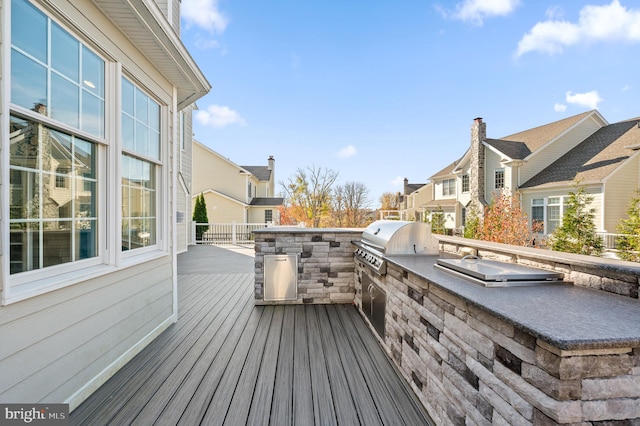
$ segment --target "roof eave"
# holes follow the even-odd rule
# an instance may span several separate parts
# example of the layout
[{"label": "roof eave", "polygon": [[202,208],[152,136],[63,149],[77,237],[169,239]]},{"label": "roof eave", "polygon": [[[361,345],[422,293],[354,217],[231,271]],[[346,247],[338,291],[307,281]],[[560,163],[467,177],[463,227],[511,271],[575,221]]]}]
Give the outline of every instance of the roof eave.
[{"label": "roof eave", "polygon": [[[164,16],[156,3],[152,0],[123,0],[116,2],[109,0],[92,0],[137,47],[144,47],[139,49],[177,89],[177,107],[181,109],[195,102],[209,92],[212,87],[191,56],[179,37]],[[148,31],[139,31],[143,27]]]}]

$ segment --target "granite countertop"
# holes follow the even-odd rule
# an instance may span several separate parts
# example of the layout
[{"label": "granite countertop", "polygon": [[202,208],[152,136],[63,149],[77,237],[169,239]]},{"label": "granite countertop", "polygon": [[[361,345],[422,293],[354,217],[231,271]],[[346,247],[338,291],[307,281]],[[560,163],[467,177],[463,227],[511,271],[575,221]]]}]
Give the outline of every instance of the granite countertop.
[{"label": "granite countertop", "polygon": [[610,348],[640,347],[640,300],[573,285],[569,283],[558,283],[521,287],[484,287],[435,268],[437,256],[403,255],[386,257],[387,261],[407,271],[415,274],[508,322],[525,330],[543,341],[563,350],[599,349]]}]

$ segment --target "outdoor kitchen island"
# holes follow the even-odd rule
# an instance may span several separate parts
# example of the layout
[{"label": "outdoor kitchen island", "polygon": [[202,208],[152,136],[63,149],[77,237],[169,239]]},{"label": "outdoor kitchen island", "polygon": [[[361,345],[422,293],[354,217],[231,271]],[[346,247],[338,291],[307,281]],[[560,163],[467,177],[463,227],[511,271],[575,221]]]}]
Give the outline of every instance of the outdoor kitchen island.
[{"label": "outdoor kitchen island", "polygon": [[368,320],[375,303],[367,305],[363,295],[372,284],[376,287],[375,295],[386,297],[384,333],[376,332],[374,321],[369,320],[371,328],[437,424],[608,424],[637,424],[640,420],[640,304],[637,299],[565,283],[493,288],[485,287],[433,267],[440,256],[420,255],[384,256],[386,273],[376,274],[367,263],[356,257],[356,303]]},{"label": "outdoor kitchen island", "polygon": [[[437,425],[519,425],[631,425],[640,424],[640,304],[638,297],[640,266],[630,263],[437,235],[437,254],[433,254],[430,242],[406,236],[400,229],[421,226],[385,223],[367,232],[352,230],[269,228],[256,233],[255,304],[305,304],[354,303],[372,332]],[[562,273],[566,282],[533,286],[485,287],[434,267],[437,258],[460,258],[470,252],[482,258],[527,265]],[[264,301],[263,292],[265,255],[298,254],[298,286],[296,300]],[[403,251],[403,245],[413,254],[395,254]]]}]

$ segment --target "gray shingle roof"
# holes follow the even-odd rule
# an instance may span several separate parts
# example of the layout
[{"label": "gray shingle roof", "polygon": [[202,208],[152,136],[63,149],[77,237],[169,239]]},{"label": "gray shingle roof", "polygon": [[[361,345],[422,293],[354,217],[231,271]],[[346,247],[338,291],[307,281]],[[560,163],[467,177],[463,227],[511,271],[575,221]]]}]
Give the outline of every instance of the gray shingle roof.
[{"label": "gray shingle roof", "polygon": [[424,183],[408,183],[406,186],[406,194],[410,194],[421,188],[427,184]]},{"label": "gray shingle roof", "polygon": [[[502,141],[511,141],[523,143],[530,152],[534,152],[556,137],[558,136],[589,115],[594,113],[595,110],[592,110],[554,122],[540,126],[514,134],[499,138]],[[524,148],[518,147],[517,152],[524,152]]]},{"label": "gray shingle roof", "polygon": [[271,176],[272,171],[268,169],[268,166],[239,166],[248,171],[253,175],[260,181],[269,181]]},{"label": "gray shingle roof", "polygon": [[516,160],[520,160],[526,158],[531,152],[530,148],[523,142],[503,140],[501,139],[486,139],[485,142],[493,147],[505,155],[512,159]]},{"label": "gray shingle roof", "polygon": [[255,206],[275,206],[282,205],[284,201],[284,199],[283,198],[275,197],[269,197],[271,198],[263,197],[256,197],[251,200],[250,205]]},{"label": "gray shingle roof", "polygon": [[600,182],[636,152],[626,147],[640,144],[640,129],[637,119],[627,121],[611,124],[600,129],[521,186],[521,188],[529,188],[549,185],[570,184],[576,180],[585,183],[592,182]]}]

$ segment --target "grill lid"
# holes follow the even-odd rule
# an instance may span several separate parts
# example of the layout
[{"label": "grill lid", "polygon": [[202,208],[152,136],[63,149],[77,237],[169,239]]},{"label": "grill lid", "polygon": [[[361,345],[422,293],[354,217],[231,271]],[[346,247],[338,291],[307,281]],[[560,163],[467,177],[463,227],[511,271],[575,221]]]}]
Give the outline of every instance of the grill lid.
[{"label": "grill lid", "polygon": [[438,254],[437,242],[431,237],[431,228],[429,224],[420,222],[399,221],[393,220],[380,220],[372,223],[365,229],[362,235],[362,242],[381,251],[386,255],[413,254]]},{"label": "grill lid", "polygon": [[469,255],[459,259],[437,259],[437,265],[442,269],[446,270],[484,285],[493,287],[502,286],[528,285],[562,281],[564,274],[521,265],[484,259]]}]

